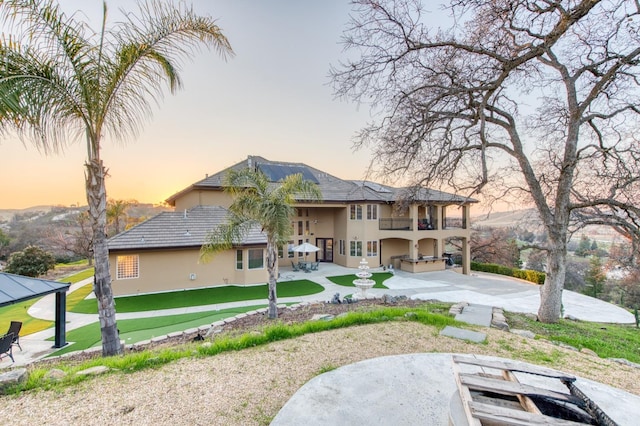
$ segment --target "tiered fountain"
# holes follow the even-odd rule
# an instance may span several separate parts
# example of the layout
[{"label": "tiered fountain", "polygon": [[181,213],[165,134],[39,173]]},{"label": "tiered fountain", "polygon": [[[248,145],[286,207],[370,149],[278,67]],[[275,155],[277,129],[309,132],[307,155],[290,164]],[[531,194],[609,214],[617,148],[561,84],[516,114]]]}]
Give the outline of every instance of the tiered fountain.
[{"label": "tiered fountain", "polygon": [[363,258],[360,262],[359,271],[355,275],[359,278],[353,281],[353,283],[360,291],[358,297],[362,299],[366,298],[366,291],[371,288],[375,285],[375,281],[369,278],[373,275],[369,272],[369,268],[367,260]]}]

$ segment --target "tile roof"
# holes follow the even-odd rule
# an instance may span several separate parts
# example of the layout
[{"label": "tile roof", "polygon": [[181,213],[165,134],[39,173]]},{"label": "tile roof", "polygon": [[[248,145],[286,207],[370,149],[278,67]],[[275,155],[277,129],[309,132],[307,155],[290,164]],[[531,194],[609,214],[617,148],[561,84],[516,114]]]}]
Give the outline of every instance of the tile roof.
[{"label": "tile roof", "polygon": [[408,188],[397,188],[369,181],[355,180],[344,180],[302,163],[281,162],[271,161],[259,156],[249,156],[247,160],[238,163],[201,180],[170,197],[167,201],[170,205],[175,205],[175,200],[189,191],[199,189],[219,190],[223,188],[223,178],[229,170],[239,170],[247,167],[274,166],[303,171],[304,175],[313,176],[317,182],[322,195],[322,202],[386,202],[390,203],[409,195],[413,200],[422,201],[462,203],[467,202],[478,202],[473,199],[439,191],[422,188],[415,190]]},{"label": "tile roof", "polygon": [[[219,206],[198,206],[184,212],[164,212],[113,237],[108,240],[109,251],[128,250],[135,250],[166,248],[179,248],[200,247],[204,242],[208,233],[216,226],[225,222],[227,217],[227,210]],[[266,235],[256,226],[249,233],[242,242],[243,245],[266,244]]]}]

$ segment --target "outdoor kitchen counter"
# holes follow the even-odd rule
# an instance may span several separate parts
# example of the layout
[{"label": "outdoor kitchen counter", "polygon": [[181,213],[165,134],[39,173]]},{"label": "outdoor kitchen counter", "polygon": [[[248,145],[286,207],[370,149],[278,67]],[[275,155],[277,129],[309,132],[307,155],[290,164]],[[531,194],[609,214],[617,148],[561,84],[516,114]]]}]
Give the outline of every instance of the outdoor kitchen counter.
[{"label": "outdoor kitchen counter", "polygon": [[426,256],[419,259],[409,259],[405,258],[401,260],[401,270],[408,272],[417,273],[424,272],[443,271],[446,267],[445,261],[448,259],[435,257]]}]

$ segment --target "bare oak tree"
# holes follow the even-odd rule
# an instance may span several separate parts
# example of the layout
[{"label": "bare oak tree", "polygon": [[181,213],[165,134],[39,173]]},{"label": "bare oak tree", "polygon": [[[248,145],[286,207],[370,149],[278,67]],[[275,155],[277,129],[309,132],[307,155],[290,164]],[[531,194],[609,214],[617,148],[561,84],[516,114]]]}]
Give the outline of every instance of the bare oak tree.
[{"label": "bare oak tree", "polygon": [[[553,322],[559,319],[566,266],[567,242],[572,232],[587,223],[612,224],[638,240],[638,212],[631,194],[638,193],[640,149],[633,133],[638,123],[638,96],[640,45],[640,6],[633,0],[451,0],[443,10],[449,17],[431,15],[418,0],[357,0],[343,42],[353,58],[331,70],[336,95],[373,105],[374,121],[360,132],[355,146],[370,144],[374,147],[374,163],[386,176],[412,176],[418,185],[441,185],[469,195],[515,196],[535,204],[548,237],[542,248],[547,252],[547,278],[541,289],[540,321]],[[442,29],[434,27],[448,20],[451,24]]]}]

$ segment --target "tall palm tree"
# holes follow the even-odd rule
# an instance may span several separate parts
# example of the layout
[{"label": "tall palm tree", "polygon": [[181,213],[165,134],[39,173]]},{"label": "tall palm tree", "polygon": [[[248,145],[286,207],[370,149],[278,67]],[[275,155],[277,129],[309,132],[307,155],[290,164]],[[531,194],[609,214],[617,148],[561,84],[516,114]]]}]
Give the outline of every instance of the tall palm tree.
[{"label": "tall palm tree", "polygon": [[315,201],[321,200],[321,194],[316,184],[303,179],[301,174],[290,175],[277,183],[271,183],[262,171],[249,168],[230,170],[224,178],[225,191],[234,199],[229,210],[228,222],[213,229],[201,251],[201,257],[206,261],[214,255],[240,244],[249,231],[258,225],[267,236],[267,268],[269,276],[268,295],[268,317],[272,319],[277,317],[277,297],[276,290],[277,276],[276,267],[278,247],[284,245],[289,241],[292,232],[291,221],[295,211],[294,204],[296,200]]},{"label": "tall palm tree", "polygon": [[85,167],[86,192],[92,225],[95,266],[94,290],[97,299],[102,337],[103,356],[122,353],[116,324],[106,237],[106,200],[105,177],[107,172],[100,155],[103,138],[108,135],[117,139],[135,136],[146,119],[150,117],[152,104],[160,101],[165,82],[172,93],[182,86],[177,67],[200,47],[212,48],[225,58],[233,53],[228,41],[211,17],[198,16],[189,6],[153,0],[139,4],[139,14],[124,13],[124,20],[107,29],[107,8],[104,2],[102,24],[99,32],[92,31],[87,23],[77,20],[75,14],[67,17],[52,0],[0,0],[0,21],[11,34],[0,39],[0,131],[13,130],[25,141],[32,142],[45,153],[54,152],[83,137],[86,141],[87,157]]}]

